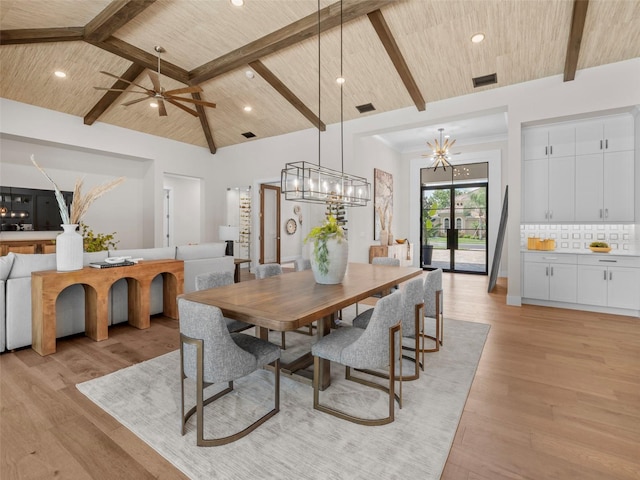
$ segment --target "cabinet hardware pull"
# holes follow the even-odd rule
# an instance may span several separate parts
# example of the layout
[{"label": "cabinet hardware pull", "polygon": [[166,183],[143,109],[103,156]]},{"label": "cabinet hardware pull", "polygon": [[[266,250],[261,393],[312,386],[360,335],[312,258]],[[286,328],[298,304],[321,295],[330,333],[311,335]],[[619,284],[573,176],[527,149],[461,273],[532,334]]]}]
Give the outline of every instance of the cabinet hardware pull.
[{"label": "cabinet hardware pull", "polygon": [[618,263],[617,262],[617,260],[610,260],[604,259],[600,259],[599,262]]},{"label": "cabinet hardware pull", "polygon": [[553,276],[554,272],[553,274],[554,270],[552,266],[551,269],[551,276]]},{"label": "cabinet hardware pull", "polygon": [[546,276],[549,276],[549,267],[546,267]]},{"label": "cabinet hardware pull", "polygon": [[606,139],[605,142],[605,148],[608,149],[608,139]]},{"label": "cabinet hardware pull", "polygon": [[553,213],[552,209],[549,213],[549,219],[552,219]]},{"label": "cabinet hardware pull", "polygon": [[553,153],[553,148],[554,147],[550,146],[550,155],[554,154]]},{"label": "cabinet hardware pull", "polygon": [[544,260],[557,260],[557,257],[543,257]]},{"label": "cabinet hardware pull", "polygon": [[609,280],[612,280],[612,272],[609,272]]},{"label": "cabinet hardware pull", "polygon": [[599,217],[602,218],[603,218],[603,209],[600,209]]},{"label": "cabinet hardware pull", "polygon": [[604,279],[606,282],[607,278],[607,272],[608,271],[604,270]]},{"label": "cabinet hardware pull", "polygon": [[548,155],[548,147],[545,147],[545,156]]},{"label": "cabinet hardware pull", "polygon": [[604,212],[605,218],[608,218],[608,208],[605,208]]},{"label": "cabinet hardware pull", "polygon": [[603,147],[603,142],[604,141],[600,140],[600,148],[602,151]]}]

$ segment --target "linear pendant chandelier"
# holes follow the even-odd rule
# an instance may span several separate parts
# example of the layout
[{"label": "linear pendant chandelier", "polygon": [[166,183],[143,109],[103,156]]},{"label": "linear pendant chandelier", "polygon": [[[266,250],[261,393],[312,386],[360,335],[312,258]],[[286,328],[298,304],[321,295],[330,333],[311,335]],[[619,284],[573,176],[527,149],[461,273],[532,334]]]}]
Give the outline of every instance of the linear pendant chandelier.
[{"label": "linear pendant chandelier", "polygon": [[[281,190],[287,200],[312,203],[333,204],[340,204],[346,206],[366,206],[370,198],[370,185],[366,178],[344,173],[343,109],[343,83],[340,83],[341,115],[340,123],[341,127],[341,171],[336,170],[321,166],[320,115],[321,92],[320,81],[321,70],[320,66],[320,37],[321,33],[320,0],[318,0],[318,123],[318,164],[304,161],[286,163],[281,172]],[[343,78],[342,73],[342,0],[341,2],[340,43],[340,77]]]}]

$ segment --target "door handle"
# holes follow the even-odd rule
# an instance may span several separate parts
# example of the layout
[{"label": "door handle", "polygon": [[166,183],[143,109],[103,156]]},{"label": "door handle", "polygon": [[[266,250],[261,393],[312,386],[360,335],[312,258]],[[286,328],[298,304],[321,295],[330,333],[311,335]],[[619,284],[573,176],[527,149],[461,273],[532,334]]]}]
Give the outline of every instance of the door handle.
[{"label": "door handle", "polygon": [[609,275],[609,280],[612,280],[612,273],[610,270]]},{"label": "door handle", "polygon": [[600,148],[602,151],[603,147],[603,142],[604,141],[600,140]]},{"label": "door handle", "polygon": [[604,279],[606,282],[607,278],[607,272],[608,271],[604,270]]},{"label": "door handle", "polygon": [[555,275],[554,274],[554,270],[552,266],[551,268],[551,276]]},{"label": "door handle", "polygon": [[550,146],[550,155],[553,155],[553,148],[554,147]]},{"label": "door handle", "polygon": [[603,209],[600,209],[599,218],[603,218]]},{"label": "door handle", "polygon": [[606,139],[605,142],[605,149],[608,149],[608,139]]},{"label": "door handle", "polygon": [[548,154],[548,147],[545,147],[545,156],[549,155]]},{"label": "door handle", "polygon": [[547,265],[546,270],[546,276],[549,276],[549,268]]}]

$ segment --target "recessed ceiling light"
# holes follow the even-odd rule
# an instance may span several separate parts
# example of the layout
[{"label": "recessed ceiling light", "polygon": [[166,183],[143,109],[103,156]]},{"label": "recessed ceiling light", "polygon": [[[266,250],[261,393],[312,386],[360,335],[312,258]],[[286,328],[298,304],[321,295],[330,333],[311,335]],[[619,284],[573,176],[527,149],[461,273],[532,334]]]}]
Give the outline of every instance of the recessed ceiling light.
[{"label": "recessed ceiling light", "polygon": [[344,77],[338,77],[336,80],[337,83],[340,84],[344,84],[346,80],[345,79]]},{"label": "recessed ceiling light", "polygon": [[478,43],[482,42],[485,38],[485,35],[482,33],[476,33],[471,37],[471,41],[474,43]]},{"label": "recessed ceiling light", "polygon": [[55,76],[60,78],[64,78],[66,77],[66,73],[62,71],[55,71],[54,74]]},{"label": "recessed ceiling light", "polygon": [[150,102],[149,106],[153,108],[158,108],[158,103],[154,101],[153,101],[151,102]]},{"label": "recessed ceiling light", "polygon": [[252,79],[254,78],[254,74],[253,71],[249,70],[248,69],[245,73],[245,74],[248,79]]},{"label": "recessed ceiling light", "polygon": [[246,106],[242,109],[246,112],[248,112],[252,111],[252,107],[250,106]]},{"label": "recessed ceiling light", "polygon": [[233,6],[240,7],[244,5],[244,0],[230,0],[230,1]]}]

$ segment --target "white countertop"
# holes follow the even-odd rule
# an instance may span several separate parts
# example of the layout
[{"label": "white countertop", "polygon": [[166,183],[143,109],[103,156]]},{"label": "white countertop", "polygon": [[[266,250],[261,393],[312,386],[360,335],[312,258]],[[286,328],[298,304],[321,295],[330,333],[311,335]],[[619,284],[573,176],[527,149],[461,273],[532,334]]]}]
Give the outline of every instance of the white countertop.
[{"label": "white countertop", "polygon": [[521,252],[539,253],[546,254],[562,254],[595,255],[620,256],[640,256],[640,251],[634,250],[612,250],[608,253],[600,252],[593,252],[588,249],[566,249],[544,250],[531,250],[526,248],[522,248]]}]

